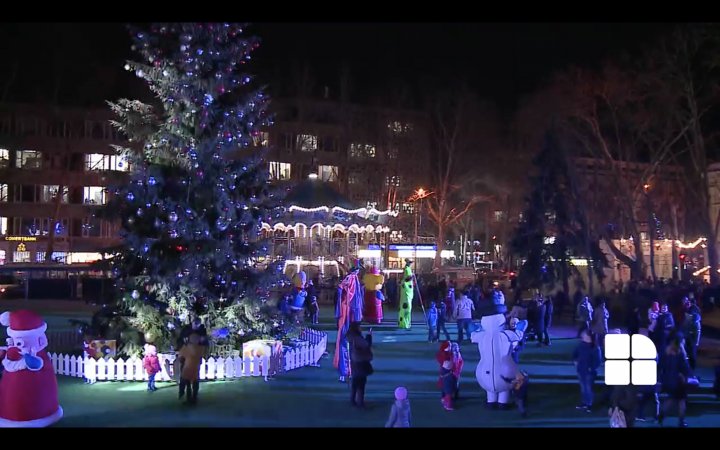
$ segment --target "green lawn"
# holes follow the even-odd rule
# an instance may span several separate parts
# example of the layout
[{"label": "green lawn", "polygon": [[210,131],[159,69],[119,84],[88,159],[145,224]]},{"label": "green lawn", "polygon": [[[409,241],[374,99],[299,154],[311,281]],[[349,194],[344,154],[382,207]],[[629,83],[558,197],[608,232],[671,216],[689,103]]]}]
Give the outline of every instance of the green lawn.
[{"label": "green lawn", "polygon": [[[338,382],[331,358],[335,335],[332,331],[333,318],[325,317],[320,326],[330,332],[330,356],[322,359],[320,368],[308,367],[289,372],[267,382],[259,378],[248,378],[231,381],[201,383],[199,405],[190,408],[178,401],[176,384],[160,383],[158,392],[147,393],[143,382],[101,382],[86,386],[81,380],[59,376],[60,400],[66,414],[58,426],[78,427],[97,426],[209,426],[232,427],[284,426],[297,427],[327,426],[350,427],[383,427],[393,399],[393,389],[401,384],[409,389],[413,415],[412,425],[418,427],[500,427],[504,426],[543,427],[608,427],[607,408],[599,408],[590,415],[573,409],[579,399],[579,389],[575,381],[574,368],[567,360],[577,340],[557,338],[550,348],[537,348],[531,343],[521,356],[521,365],[531,376],[529,418],[521,419],[517,411],[491,411],[484,408],[485,396],[473,376],[479,358],[476,346],[468,343],[462,346],[465,361],[460,400],[452,413],[441,408],[436,384],[438,371],[434,356],[438,344],[427,344],[427,328],[421,325],[423,316],[419,313],[412,331],[398,331],[394,325],[395,314],[391,312],[384,325],[374,327],[375,374],[369,377],[366,396],[367,410],[356,410],[349,405],[349,386]],[[701,387],[692,393],[688,418],[691,427],[720,426],[720,406],[710,391],[712,381],[710,368],[703,367],[699,374],[703,380]],[[571,335],[572,329],[562,327],[557,333]],[[669,418],[667,426],[675,426],[676,418]],[[448,327],[455,338],[455,325]],[[601,392],[600,380],[595,391]],[[650,423],[637,426],[657,426]]]}]

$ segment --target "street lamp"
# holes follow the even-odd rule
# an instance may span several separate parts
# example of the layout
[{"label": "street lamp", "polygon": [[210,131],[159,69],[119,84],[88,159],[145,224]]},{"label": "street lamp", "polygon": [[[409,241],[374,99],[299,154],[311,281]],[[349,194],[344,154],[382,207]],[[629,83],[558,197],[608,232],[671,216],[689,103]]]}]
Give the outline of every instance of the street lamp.
[{"label": "street lamp", "polygon": [[414,252],[415,272],[417,273],[418,269],[417,260],[417,254],[419,226],[419,221],[421,218],[422,200],[428,196],[432,195],[432,192],[426,191],[421,187],[416,190],[409,200],[414,203],[420,200],[419,208],[415,208],[415,227]]}]

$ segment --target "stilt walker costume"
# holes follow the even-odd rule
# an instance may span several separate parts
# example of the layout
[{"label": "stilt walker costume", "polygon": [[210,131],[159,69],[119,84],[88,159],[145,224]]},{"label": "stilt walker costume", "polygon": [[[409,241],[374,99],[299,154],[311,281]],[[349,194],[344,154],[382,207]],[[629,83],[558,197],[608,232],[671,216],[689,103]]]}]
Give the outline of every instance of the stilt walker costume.
[{"label": "stilt walker costume", "polygon": [[345,377],[350,376],[350,366],[349,349],[346,335],[351,322],[362,322],[363,290],[358,277],[359,265],[355,265],[350,269],[349,273],[343,280],[338,289],[338,295],[336,313],[338,320],[338,330],[336,342],[336,346],[333,361],[334,367],[338,369],[340,381],[345,381]]},{"label": "stilt walker costume", "polygon": [[401,282],[400,306],[398,316],[398,327],[402,329],[411,329],[412,311],[412,304],[414,293],[414,279],[411,267],[412,261],[407,258],[406,264]]}]

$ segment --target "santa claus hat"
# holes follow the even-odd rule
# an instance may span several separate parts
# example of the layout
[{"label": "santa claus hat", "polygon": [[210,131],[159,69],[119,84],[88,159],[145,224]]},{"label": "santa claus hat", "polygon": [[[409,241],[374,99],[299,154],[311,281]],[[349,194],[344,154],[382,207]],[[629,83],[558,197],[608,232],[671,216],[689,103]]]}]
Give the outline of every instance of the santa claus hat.
[{"label": "santa claus hat", "polygon": [[445,341],[441,344],[440,349],[442,351],[450,351],[451,349],[451,342],[449,341]]},{"label": "santa claus hat", "polygon": [[27,310],[19,310],[11,312],[5,312],[0,315],[0,324],[4,326],[8,326],[7,335],[13,338],[36,335],[46,332],[47,326],[42,317],[33,311]]}]

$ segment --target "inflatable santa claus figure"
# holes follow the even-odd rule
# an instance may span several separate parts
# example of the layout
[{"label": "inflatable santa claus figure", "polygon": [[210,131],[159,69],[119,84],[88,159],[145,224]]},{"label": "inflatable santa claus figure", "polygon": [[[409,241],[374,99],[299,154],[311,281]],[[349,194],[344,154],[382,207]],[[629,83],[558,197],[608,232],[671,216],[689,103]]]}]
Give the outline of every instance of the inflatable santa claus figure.
[{"label": "inflatable santa claus figure", "polygon": [[45,350],[48,343],[45,332],[48,327],[40,315],[28,310],[19,310],[0,314],[0,324],[7,327],[8,343],[2,362],[4,372],[0,381],[0,427],[46,427],[62,419],[63,411],[58,402],[58,387],[51,361]]}]

